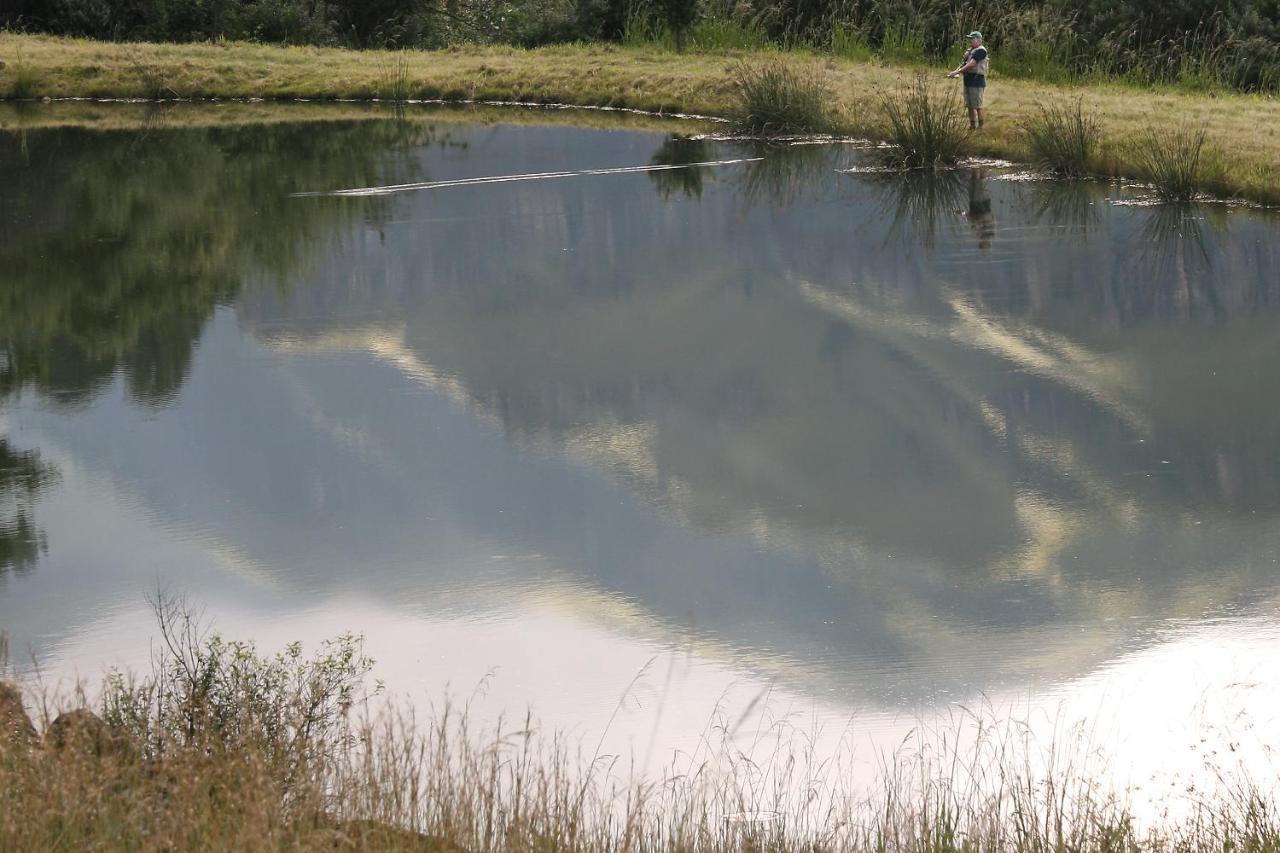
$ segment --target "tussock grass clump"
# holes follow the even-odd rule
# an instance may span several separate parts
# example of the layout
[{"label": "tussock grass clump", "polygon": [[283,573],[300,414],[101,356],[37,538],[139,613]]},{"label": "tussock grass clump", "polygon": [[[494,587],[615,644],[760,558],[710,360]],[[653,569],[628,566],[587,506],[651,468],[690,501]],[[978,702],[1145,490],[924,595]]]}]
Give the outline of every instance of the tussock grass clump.
[{"label": "tussock grass clump", "polygon": [[779,136],[831,132],[836,126],[832,103],[834,95],[829,83],[819,72],[795,67],[779,59],[756,65],[740,64],[733,71],[737,102],[732,117],[738,131],[756,135]]},{"label": "tussock grass clump", "polygon": [[883,135],[892,147],[882,152],[882,158],[887,165],[903,169],[928,169],[952,166],[966,153],[968,138],[965,121],[959,100],[954,91],[943,91],[930,84],[923,75],[918,75],[910,87],[903,90],[882,94],[880,102],[885,124]]},{"label": "tussock grass clump", "polygon": [[1034,163],[1040,168],[1065,177],[1084,177],[1089,173],[1097,152],[1101,133],[1097,120],[1083,109],[1083,96],[1073,103],[1052,103],[1042,107],[1022,124],[1021,130],[1025,137]]},{"label": "tussock grass clump", "polygon": [[[5,96],[14,99],[29,99],[37,96],[39,77],[35,70],[19,58],[7,69],[9,80],[8,91]],[[0,72],[4,67],[0,65]]]},{"label": "tussock grass clump", "polygon": [[1149,129],[1136,144],[1136,159],[1161,200],[1171,202],[1190,202],[1204,191],[1220,161],[1208,148],[1207,130],[1203,126],[1194,130],[1182,128],[1162,132],[1154,128]]},{"label": "tussock grass clump", "polygon": [[402,52],[397,52],[394,61],[381,70],[376,90],[378,99],[397,105],[404,105],[411,96],[411,88],[408,64]]}]

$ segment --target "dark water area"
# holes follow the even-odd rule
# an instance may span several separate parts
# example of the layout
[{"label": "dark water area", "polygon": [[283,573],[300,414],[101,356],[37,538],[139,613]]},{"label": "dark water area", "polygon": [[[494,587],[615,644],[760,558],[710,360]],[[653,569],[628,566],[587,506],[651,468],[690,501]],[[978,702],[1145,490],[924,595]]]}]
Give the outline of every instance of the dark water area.
[{"label": "dark water area", "polygon": [[692,137],[707,127],[672,122],[669,130],[584,129],[446,112],[395,119],[108,131],[68,128],[0,134],[0,622],[20,669],[32,657],[64,676],[147,658],[147,595],[162,587],[191,595],[226,633],[272,642],[364,632],[388,682],[407,691],[473,684],[497,666],[495,703],[542,710],[553,722],[593,732],[647,659],[680,661],[680,676],[665,682],[666,730],[636,711],[631,739],[680,737],[729,684],[768,685],[834,719],[886,720],[992,696],[1118,704],[1143,718],[1151,756],[1169,748],[1190,708],[1211,692],[1227,709],[1275,721],[1280,672],[1280,219],[1220,203],[1181,207],[1146,204],[1141,187],[1041,181],[999,163],[906,178],[865,170],[870,153],[854,144],[775,146]]}]

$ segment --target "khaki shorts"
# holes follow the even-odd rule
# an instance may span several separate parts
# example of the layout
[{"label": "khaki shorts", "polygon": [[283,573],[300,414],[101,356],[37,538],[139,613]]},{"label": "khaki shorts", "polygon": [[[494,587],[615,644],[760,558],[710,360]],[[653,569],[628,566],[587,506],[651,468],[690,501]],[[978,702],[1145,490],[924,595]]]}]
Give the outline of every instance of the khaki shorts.
[{"label": "khaki shorts", "polygon": [[982,109],[984,106],[984,101],[985,87],[976,87],[964,86],[964,98],[966,107],[972,109]]}]

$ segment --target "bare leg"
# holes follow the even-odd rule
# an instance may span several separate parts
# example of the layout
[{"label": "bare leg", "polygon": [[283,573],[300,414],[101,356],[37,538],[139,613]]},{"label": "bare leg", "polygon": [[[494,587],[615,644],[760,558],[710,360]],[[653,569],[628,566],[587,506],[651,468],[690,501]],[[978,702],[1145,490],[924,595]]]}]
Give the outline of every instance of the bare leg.
[{"label": "bare leg", "polygon": [[982,128],[984,124],[985,116],[985,108],[980,108],[972,112],[976,112],[977,124],[977,128]]},{"label": "bare leg", "polygon": [[979,111],[974,108],[968,108],[969,125],[971,129],[976,129],[979,125]]}]

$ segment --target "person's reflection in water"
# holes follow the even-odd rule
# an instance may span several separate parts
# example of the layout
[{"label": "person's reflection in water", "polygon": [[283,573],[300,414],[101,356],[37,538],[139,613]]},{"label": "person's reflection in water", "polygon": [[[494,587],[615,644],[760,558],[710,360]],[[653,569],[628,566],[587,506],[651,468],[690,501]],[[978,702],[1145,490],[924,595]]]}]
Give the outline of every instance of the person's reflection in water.
[{"label": "person's reflection in water", "polygon": [[985,171],[980,169],[970,170],[969,186],[968,219],[978,236],[979,248],[983,250],[989,249],[995,233],[995,221],[992,209],[992,201],[987,185]]}]

